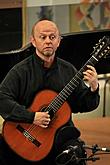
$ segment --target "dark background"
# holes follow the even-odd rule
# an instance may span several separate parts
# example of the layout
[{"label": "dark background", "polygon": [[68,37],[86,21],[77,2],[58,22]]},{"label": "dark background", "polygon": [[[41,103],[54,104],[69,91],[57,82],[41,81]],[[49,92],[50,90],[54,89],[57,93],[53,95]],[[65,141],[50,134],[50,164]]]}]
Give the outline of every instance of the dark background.
[{"label": "dark background", "polygon": [[19,48],[22,46],[22,9],[20,8],[8,8],[10,9],[6,8],[8,9],[0,9],[0,51],[6,51]]},{"label": "dark background", "polygon": [[[88,59],[90,59],[92,53],[94,49],[93,48],[99,41],[101,39],[105,36],[109,36],[110,38],[110,31],[108,30],[101,30],[97,31],[86,32],[76,33],[75,35],[75,33],[64,35],[62,42],[58,51],[58,56],[70,62],[74,65],[75,65],[78,70],[83,66]],[[102,57],[99,61],[95,66],[98,73],[99,74],[101,74],[110,73],[110,56],[106,56],[108,57],[106,59]]]}]

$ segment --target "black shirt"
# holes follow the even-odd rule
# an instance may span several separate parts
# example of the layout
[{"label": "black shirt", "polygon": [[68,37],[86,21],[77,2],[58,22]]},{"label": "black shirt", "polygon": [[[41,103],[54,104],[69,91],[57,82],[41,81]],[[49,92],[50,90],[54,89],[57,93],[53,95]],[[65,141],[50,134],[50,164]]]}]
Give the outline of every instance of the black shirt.
[{"label": "black shirt", "polygon": [[[11,120],[23,121],[32,123],[34,116],[34,112],[29,111],[29,109],[36,95],[37,98],[37,93],[45,89],[53,90],[54,91],[58,93],[62,90],[65,86],[73,77],[76,73],[77,71],[72,64],[61,59],[57,57],[56,57],[54,62],[50,68],[45,68],[43,62],[38,56],[34,54],[17,64],[10,70],[5,78],[2,82],[0,86],[0,114],[4,119]],[[82,80],[81,81],[78,86],[74,89],[72,93],[67,99],[73,113],[81,112],[88,112],[93,110],[96,109],[99,104],[99,100],[100,98],[98,88],[95,92],[91,92],[89,86],[88,88]],[[46,98],[46,94],[45,92],[45,97],[42,98]],[[42,106],[43,104],[44,99],[42,101]]]}]

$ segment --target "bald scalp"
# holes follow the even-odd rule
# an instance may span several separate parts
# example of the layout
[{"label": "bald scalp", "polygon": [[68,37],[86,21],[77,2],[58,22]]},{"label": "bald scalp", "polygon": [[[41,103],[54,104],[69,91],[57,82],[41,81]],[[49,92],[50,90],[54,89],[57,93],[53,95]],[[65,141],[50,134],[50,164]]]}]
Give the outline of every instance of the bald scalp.
[{"label": "bald scalp", "polygon": [[41,28],[45,26],[45,27],[49,27],[50,26],[56,30],[59,36],[60,34],[60,32],[58,27],[53,21],[47,20],[41,20],[34,23],[36,24],[33,25],[31,34],[34,38],[35,30],[39,30]]}]

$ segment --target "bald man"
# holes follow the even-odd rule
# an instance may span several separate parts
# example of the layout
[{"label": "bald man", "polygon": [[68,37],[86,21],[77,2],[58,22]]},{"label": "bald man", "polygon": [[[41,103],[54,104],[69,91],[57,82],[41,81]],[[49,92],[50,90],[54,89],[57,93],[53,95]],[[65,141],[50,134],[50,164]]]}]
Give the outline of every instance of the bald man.
[{"label": "bald man", "polygon": [[[60,93],[60,96],[55,101],[51,102],[55,97],[66,85],[74,76],[77,72],[76,68],[72,64],[57,57],[56,56],[56,51],[60,44],[61,38],[60,32],[57,26],[54,22],[47,20],[42,20],[37,22],[33,25],[32,32],[30,38],[31,43],[35,48],[35,52],[27,58],[22,61],[14,66],[8,73],[5,78],[2,82],[0,86],[0,114],[6,122],[3,129],[3,134],[0,140],[0,165],[16,164],[17,165],[56,165],[56,156],[60,153],[59,148],[62,148],[62,146],[73,138],[77,140],[79,138],[80,134],[74,125],[71,116],[72,113],[84,112],[88,112],[96,109],[99,104],[99,99],[100,101],[97,73],[94,67],[89,65],[87,66],[87,70],[83,72],[84,80],[88,81],[89,87],[85,85],[84,81],[80,80],[79,84],[67,99],[65,103],[65,96],[72,88],[70,85],[67,92],[66,90],[63,97]],[[13,124],[10,126],[10,120]],[[14,125],[14,128],[10,127]],[[74,135],[74,130],[76,131]],[[64,98],[64,102],[62,101]]]}]

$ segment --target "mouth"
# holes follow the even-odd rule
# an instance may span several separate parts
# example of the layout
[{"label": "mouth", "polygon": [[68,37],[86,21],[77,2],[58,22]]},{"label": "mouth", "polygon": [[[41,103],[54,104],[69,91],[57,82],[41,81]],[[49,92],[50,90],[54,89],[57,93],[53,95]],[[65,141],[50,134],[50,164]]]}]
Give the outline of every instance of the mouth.
[{"label": "mouth", "polygon": [[53,50],[53,48],[51,47],[48,47],[44,48],[44,50]]}]

